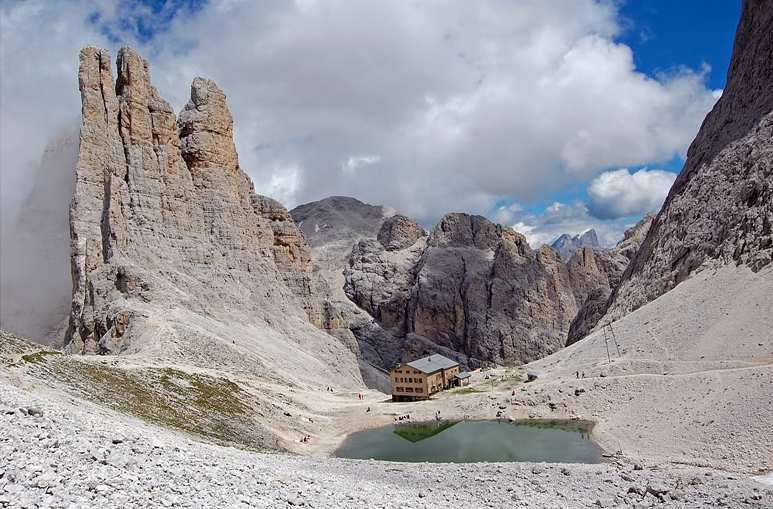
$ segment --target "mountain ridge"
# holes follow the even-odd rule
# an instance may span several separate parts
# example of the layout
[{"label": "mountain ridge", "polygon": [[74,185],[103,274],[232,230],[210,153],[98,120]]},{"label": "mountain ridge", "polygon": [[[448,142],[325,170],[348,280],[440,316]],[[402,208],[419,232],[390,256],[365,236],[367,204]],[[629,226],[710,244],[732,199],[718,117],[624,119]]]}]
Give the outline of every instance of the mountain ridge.
[{"label": "mountain ridge", "polygon": [[563,260],[568,261],[574,252],[584,247],[601,248],[595,229],[591,228],[579,234],[573,236],[569,234],[565,233],[561,235],[549,245],[558,252]]}]

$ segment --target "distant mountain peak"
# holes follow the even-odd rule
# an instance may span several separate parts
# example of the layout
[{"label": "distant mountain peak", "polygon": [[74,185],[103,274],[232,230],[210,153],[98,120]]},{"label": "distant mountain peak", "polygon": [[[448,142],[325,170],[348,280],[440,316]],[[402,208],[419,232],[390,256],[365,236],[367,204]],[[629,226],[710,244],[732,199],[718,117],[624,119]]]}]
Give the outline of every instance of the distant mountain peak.
[{"label": "distant mountain peak", "polygon": [[595,246],[599,245],[596,230],[592,228],[587,230],[580,235],[580,240],[586,242],[591,243],[588,245],[595,245]]},{"label": "distant mountain peak", "polygon": [[592,228],[573,236],[566,233],[559,236],[550,246],[560,254],[563,260],[568,260],[574,252],[583,247],[600,247],[597,235],[596,230]]}]

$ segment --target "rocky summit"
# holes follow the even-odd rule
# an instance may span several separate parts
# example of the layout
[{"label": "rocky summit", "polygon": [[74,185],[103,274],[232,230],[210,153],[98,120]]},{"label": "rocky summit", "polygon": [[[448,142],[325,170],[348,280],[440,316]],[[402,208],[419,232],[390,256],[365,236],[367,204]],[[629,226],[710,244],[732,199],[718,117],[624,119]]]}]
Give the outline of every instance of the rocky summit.
[{"label": "rocky summit", "polygon": [[[382,327],[401,339],[387,346],[391,351],[384,351],[384,345],[375,347],[381,359],[409,358],[436,351],[458,358],[472,367],[492,363],[520,363],[544,357],[564,346],[569,329],[579,310],[592,295],[608,295],[610,286],[624,269],[627,259],[616,266],[614,256],[586,248],[565,265],[555,250],[545,246],[535,252],[521,234],[478,216],[454,213],[445,216],[426,237],[422,228],[404,216],[398,215],[384,222],[376,238],[362,240],[354,247],[345,270],[347,296],[372,316]],[[371,342],[367,336],[357,335],[361,342]]]},{"label": "rocky summit", "polygon": [[[238,325],[246,330],[239,336],[239,348],[247,348],[256,356],[279,335],[291,350],[314,353],[316,370],[340,370],[346,380],[359,381],[355,359],[341,343],[318,329],[327,323],[324,300],[315,284],[310,249],[288,211],[273,199],[256,194],[252,182],[240,166],[233,139],[233,120],[223,92],[211,79],[194,78],[189,100],[177,118],[151,83],[148,65],[133,49],[125,48],[118,53],[116,81],[112,77],[111,62],[107,51],[89,46],[80,52],[79,84],[82,100],[82,119],[75,188],[70,210],[73,289],[69,328],[65,340],[68,351],[79,353],[131,353],[155,351],[161,356],[175,356],[212,365],[232,357],[236,341],[232,331]],[[198,359],[203,349],[209,350],[205,358]],[[254,369],[266,364],[255,359]]]},{"label": "rocky summit", "polygon": [[[311,243],[314,260],[329,292],[327,301],[341,321],[335,333],[358,354],[364,374],[369,365],[387,369],[398,362],[438,350],[471,366],[495,362],[522,362],[542,357],[589,332],[603,313],[607,299],[642,240],[651,221],[649,216],[627,232],[624,239],[612,250],[585,246],[565,260],[550,246],[534,251],[520,234],[480,217],[461,213],[447,214],[430,233],[410,218],[385,207],[369,205],[355,199],[337,196],[299,206],[291,212]],[[366,377],[370,386],[385,387],[375,372]],[[595,243],[595,232],[586,232],[582,242]]]},{"label": "rocky summit", "polygon": [[580,234],[572,236],[568,234],[563,234],[551,243],[551,247],[561,255],[562,259],[569,260],[574,252],[584,247],[599,248],[600,246],[595,229],[590,229]]}]

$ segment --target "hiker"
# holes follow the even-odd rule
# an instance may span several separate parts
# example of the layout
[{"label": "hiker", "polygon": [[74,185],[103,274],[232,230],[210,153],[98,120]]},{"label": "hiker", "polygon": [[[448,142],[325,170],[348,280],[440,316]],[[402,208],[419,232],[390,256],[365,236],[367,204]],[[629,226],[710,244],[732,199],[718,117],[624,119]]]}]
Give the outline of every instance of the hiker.
[{"label": "hiker", "polygon": [[371,411],[371,407],[369,407],[371,406],[367,407],[366,413],[372,412]]},{"label": "hiker", "polygon": [[580,375],[579,371],[576,371],[576,378],[579,379]]}]

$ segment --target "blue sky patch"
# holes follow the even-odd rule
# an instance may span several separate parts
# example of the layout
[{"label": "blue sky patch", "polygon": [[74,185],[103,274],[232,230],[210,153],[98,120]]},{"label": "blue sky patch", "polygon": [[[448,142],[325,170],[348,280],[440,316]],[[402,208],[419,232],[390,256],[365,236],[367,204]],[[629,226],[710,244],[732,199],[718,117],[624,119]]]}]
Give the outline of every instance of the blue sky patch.
[{"label": "blue sky patch", "polygon": [[625,30],[619,40],[632,48],[637,69],[652,76],[684,66],[699,70],[704,63],[710,64],[711,69],[707,76],[707,84],[713,89],[723,88],[732,50],[733,37],[740,14],[740,0],[710,0],[692,1],[670,0],[627,0],[620,8]]}]

